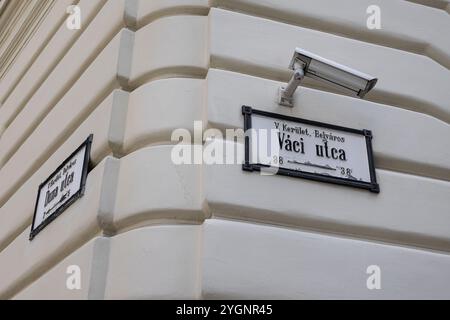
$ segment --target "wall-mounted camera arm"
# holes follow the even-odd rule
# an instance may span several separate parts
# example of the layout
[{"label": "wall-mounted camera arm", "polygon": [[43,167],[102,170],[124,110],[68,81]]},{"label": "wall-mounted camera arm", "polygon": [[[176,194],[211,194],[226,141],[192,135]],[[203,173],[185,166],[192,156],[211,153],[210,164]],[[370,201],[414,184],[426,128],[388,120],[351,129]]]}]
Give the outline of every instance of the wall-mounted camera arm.
[{"label": "wall-mounted camera arm", "polygon": [[287,106],[289,107],[293,107],[293,95],[297,88],[299,86],[305,75],[305,73],[303,69],[303,66],[299,66],[294,72],[290,80],[287,85],[288,86],[281,86],[279,89],[279,99],[278,103],[281,105]]}]

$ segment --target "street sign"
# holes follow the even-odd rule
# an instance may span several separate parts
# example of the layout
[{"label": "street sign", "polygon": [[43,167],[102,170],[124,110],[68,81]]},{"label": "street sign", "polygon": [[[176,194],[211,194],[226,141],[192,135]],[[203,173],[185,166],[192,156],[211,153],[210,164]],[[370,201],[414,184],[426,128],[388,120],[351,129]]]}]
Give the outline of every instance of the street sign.
[{"label": "street sign", "polygon": [[368,130],[359,130],[303,119],[257,110],[243,105],[242,110],[244,117],[244,128],[246,132],[245,145],[245,162],[242,168],[247,171],[259,171],[274,172],[278,174],[367,189],[378,194],[379,188],[376,179],[371,140],[373,134]]},{"label": "street sign", "polygon": [[85,142],[72,153],[39,187],[31,231],[30,236],[30,241],[45,227],[84,194],[85,185],[87,176],[90,157],[90,152],[93,136],[90,135]]}]

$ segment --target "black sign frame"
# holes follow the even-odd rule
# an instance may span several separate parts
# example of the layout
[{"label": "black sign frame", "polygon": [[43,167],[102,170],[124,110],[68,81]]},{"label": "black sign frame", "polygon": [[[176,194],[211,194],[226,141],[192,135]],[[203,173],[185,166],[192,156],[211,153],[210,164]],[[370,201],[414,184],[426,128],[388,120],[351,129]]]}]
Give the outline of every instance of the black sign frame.
[{"label": "black sign frame", "polygon": [[247,131],[252,128],[252,114],[305,124],[357,134],[364,136],[366,141],[370,178],[371,182],[355,181],[338,177],[333,177],[325,175],[283,168],[279,167],[276,174],[287,176],[307,179],[322,182],[335,184],[368,190],[374,193],[380,193],[380,188],[376,178],[375,166],[373,154],[372,143],[373,136],[371,131],[366,129],[360,130],[331,124],[284,115],[255,109],[249,106],[243,105],[242,108],[242,113],[244,117],[245,145],[245,161],[242,167],[243,171],[261,171],[261,168],[268,168],[268,165],[250,163],[250,138]]},{"label": "black sign frame", "polygon": [[[46,180],[39,185],[35,206],[32,224],[29,239],[31,242],[39,232],[40,232],[60,215],[77,200],[83,196],[85,191],[87,177],[89,169],[90,163],[90,155],[93,138],[93,134],[90,134],[88,138],[69,156],[62,162],[60,166],[52,172]],[[77,192],[72,195],[65,203],[43,221],[40,225],[35,228],[34,227],[39,199],[42,187],[48,183],[52,177],[66,165],[72,157],[73,158],[84,146],[86,149],[82,171],[80,186]]]}]

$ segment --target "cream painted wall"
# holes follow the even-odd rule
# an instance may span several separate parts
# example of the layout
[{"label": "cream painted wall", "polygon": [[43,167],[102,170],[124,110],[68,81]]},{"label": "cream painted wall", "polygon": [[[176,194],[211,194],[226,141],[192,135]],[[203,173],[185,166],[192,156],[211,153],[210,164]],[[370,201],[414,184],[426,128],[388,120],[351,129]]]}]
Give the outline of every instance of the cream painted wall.
[{"label": "cream painted wall", "polygon": [[[0,299],[131,299],[182,298],[393,299],[415,299],[450,298],[450,196],[450,41],[444,31],[450,28],[447,1],[345,0],[345,6],[332,0],[154,0],[78,0],[83,14],[81,30],[68,30],[65,25],[66,6],[76,1],[60,1],[53,7],[0,82],[0,269],[9,276],[0,276]],[[351,127],[372,129],[377,178],[381,188],[380,194],[299,179],[243,172],[240,165],[176,165],[171,162],[172,131],[182,127],[193,133],[194,120],[202,121],[203,128],[243,128],[241,106],[245,104],[263,110]],[[308,79],[295,95],[295,106],[291,109],[277,105],[277,88],[289,79],[288,63],[296,45],[379,77],[378,85],[364,100],[354,99]],[[94,134],[86,193],[30,242],[28,238],[38,187],[90,133]],[[382,30],[366,29],[367,5],[378,4],[382,11]],[[377,264],[382,270],[382,290],[367,290],[366,267]],[[81,290],[67,290],[67,266],[78,265],[82,272]],[[225,141],[242,150],[242,144]]]}]

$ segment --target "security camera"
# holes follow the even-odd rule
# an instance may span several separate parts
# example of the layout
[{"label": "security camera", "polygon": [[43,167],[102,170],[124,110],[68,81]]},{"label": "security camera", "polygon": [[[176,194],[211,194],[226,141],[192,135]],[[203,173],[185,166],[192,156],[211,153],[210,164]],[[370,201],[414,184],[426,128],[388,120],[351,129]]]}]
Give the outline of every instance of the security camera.
[{"label": "security camera", "polygon": [[293,94],[305,76],[319,80],[338,88],[342,89],[352,95],[362,98],[376,85],[377,79],[372,76],[363,73],[353,69],[304,50],[299,48],[296,48],[289,67],[294,73],[287,86],[282,86],[279,91],[279,104],[292,107],[293,105]]}]

